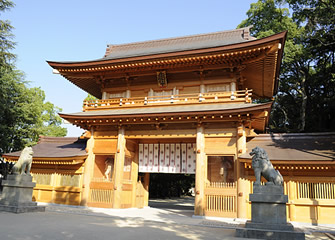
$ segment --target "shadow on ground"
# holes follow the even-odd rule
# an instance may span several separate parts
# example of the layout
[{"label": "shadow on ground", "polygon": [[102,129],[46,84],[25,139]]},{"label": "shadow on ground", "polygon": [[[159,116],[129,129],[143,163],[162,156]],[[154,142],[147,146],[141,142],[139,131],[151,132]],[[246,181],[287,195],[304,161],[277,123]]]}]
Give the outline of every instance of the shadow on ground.
[{"label": "shadow on ground", "polygon": [[149,202],[149,207],[153,208],[164,209],[172,209],[183,210],[194,211],[194,197],[181,197],[181,198],[161,199],[150,199]]}]

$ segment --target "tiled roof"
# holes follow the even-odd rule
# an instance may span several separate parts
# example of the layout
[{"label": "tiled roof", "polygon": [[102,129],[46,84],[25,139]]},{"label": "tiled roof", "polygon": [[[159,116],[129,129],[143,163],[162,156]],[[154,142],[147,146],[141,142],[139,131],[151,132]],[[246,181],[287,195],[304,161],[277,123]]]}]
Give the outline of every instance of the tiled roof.
[{"label": "tiled roof", "polygon": [[241,155],[239,158],[251,159],[251,156],[249,154],[253,148],[258,146],[262,148],[266,151],[268,155],[270,160],[309,161],[335,161],[335,133],[298,133],[294,134],[261,134],[257,136],[248,142],[247,143],[247,153]]},{"label": "tiled roof", "polygon": [[[86,145],[86,139],[82,139],[66,137],[41,137],[39,143],[32,147],[34,153],[32,158],[64,158],[69,157],[86,156],[87,152],[85,151]],[[4,154],[3,157],[19,157],[22,151],[12,152],[13,153]]]},{"label": "tiled roof", "polygon": [[228,45],[254,40],[255,38],[249,36],[249,29],[252,27],[246,27],[246,28],[203,34],[193,35],[181,37],[174,38],[170,38],[148,41],[138,42],[126,44],[108,45],[103,60],[107,60],[124,58],[131,57],[150,55],[191,50],[209,48]]}]

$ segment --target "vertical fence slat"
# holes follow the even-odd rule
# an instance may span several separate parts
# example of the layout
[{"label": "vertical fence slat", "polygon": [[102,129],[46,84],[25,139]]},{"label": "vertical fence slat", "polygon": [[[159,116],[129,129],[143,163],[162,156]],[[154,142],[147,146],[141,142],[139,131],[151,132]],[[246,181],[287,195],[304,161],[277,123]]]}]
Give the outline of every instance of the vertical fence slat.
[{"label": "vertical fence slat", "polygon": [[335,199],[335,183],[325,182],[314,183],[312,182],[297,182],[297,196],[298,198],[317,199]]}]

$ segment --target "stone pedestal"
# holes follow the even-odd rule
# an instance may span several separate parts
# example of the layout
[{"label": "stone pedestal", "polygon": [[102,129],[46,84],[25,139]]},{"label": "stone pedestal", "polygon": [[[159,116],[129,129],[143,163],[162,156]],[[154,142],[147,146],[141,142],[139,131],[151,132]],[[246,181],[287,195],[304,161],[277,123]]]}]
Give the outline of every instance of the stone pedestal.
[{"label": "stone pedestal", "polygon": [[32,182],[32,175],[8,175],[7,180],[3,180],[2,183],[3,189],[2,193],[0,197],[0,211],[4,211],[17,213],[32,212],[44,212],[46,207],[41,206],[37,206],[37,203],[32,201],[32,197],[33,189],[37,183]]},{"label": "stone pedestal", "polygon": [[275,185],[272,183],[268,183],[265,185],[253,185],[253,194],[248,195],[252,205],[251,208],[251,221],[247,221],[244,228],[236,229],[236,236],[239,237],[264,239],[305,239],[305,234],[302,232],[295,231],[291,223],[287,223],[286,212],[286,204],[288,201],[288,196],[283,194],[283,187]]}]

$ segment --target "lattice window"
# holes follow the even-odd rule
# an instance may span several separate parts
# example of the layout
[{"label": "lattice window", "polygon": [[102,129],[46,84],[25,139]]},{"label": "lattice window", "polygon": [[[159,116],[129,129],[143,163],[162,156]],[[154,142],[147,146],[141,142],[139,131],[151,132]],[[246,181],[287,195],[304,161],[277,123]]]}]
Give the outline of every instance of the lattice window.
[{"label": "lattice window", "polygon": [[152,97],[157,97],[162,96],[161,100],[162,99],[167,98],[165,99],[170,99],[170,96],[173,95],[178,95],[179,93],[179,88],[178,90],[175,86],[173,89],[169,90],[157,90],[155,91],[152,89],[149,90],[148,95],[149,99],[156,99],[154,98],[149,98]]},{"label": "lattice window", "polygon": [[103,203],[112,204],[113,196],[113,190],[105,189],[90,189],[90,196],[89,200],[90,202]]},{"label": "lattice window", "polygon": [[298,182],[297,184],[298,198],[319,199],[335,199],[335,183],[314,183],[302,182]]},{"label": "lattice window", "polygon": [[126,96],[126,92],[120,92],[118,93],[107,93],[107,98],[112,99],[125,98]]},{"label": "lattice window", "polygon": [[31,174],[33,175],[33,181],[37,183],[35,184],[44,185],[51,185],[52,174],[50,174],[44,173],[46,174],[40,173],[35,173]]},{"label": "lattice window", "polygon": [[206,92],[229,92],[231,88],[230,85],[231,84],[218,84],[214,85],[207,85],[206,88]]},{"label": "lattice window", "polygon": [[60,182],[59,186],[66,186],[79,187],[80,185],[80,175],[61,175],[60,178]]}]

